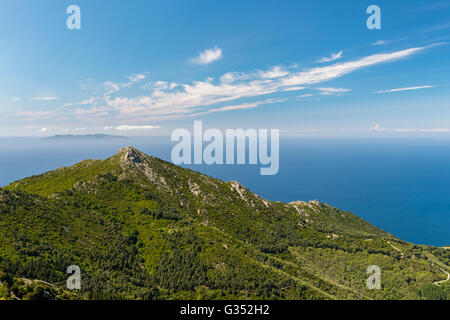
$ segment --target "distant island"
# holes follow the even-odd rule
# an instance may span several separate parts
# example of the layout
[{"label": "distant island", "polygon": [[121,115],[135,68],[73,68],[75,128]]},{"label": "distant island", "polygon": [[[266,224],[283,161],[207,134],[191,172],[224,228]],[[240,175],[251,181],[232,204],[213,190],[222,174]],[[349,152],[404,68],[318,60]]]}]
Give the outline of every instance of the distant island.
[{"label": "distant island", "polygon": [[115,135],[99,134],[72,135],[68,134],[66,135],[56,135],[43,138],[43,140],[56,140],[60,141],[67,140],[124,140],[129,139],[128,137]]}]

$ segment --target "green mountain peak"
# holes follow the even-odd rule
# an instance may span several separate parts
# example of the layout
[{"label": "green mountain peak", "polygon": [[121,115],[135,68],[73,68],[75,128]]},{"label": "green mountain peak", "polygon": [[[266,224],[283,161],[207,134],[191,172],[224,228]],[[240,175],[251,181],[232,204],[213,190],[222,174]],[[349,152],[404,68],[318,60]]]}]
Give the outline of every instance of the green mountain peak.
[{"label": "green mountain peak", "polygon": [[[74,165],[16,181],[0,191],[0,282],[8,284],[0,287],[0,298],[44,298],[35,287],[49,283],[53,289],[47,288],[51,298],[200,299],[415,299],[448,297],[448,284],[445,280],[450,264],[450,250],[407,243],[375,227],[357,216],[317,201],[284,203],[265,200],[235,181],[226,182],[168,163],[129,146],[119,150],[117,154],[105,160],[86,160]],[[66,270],[69,265],[79,265],[83,279],[83,289],[75,294],[65,289]],[[366,286],[367,270],[372,265],[380,266],[382,283],[380,290],[371,290]]]}]

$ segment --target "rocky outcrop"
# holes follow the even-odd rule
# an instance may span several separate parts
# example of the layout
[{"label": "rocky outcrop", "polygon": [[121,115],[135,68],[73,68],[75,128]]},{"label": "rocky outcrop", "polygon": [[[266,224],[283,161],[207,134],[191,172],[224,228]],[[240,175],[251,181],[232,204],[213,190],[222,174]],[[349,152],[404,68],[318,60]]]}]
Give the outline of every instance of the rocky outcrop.
[{"label": "rocky outcrop", "polygon": [[130,146],[123,148],[118,152],[122,154],[122,161],[125,163],[141,163],[142,161],[141,157],[139,155],[137,150]]}]

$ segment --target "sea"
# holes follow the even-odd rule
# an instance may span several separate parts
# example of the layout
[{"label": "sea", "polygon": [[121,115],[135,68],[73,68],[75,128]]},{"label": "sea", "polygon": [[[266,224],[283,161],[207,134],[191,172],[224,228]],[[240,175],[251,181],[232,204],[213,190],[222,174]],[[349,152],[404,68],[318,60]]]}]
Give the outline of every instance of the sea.
[{"label": "sea", "polygon": [[[381,229],[407,241],[419,244],[438,246],[450,246],[450,137],[411,138],[372,137],[368,138],[284,138],[280,140],[279,173],[271,176],[260,176],[260,165],[184,165],[188,168],[227,181],[235,180],[262,197],[274,201],[318,200],[346,211],[350,211]],[[171,161],[171,151],[174,145],[168,137],[136,137],[125,140],[100,141],[49,141],[38,138],[0,138],[0,187],[22,178],[46,172],[64,166],[69,166],[85,159],[103,159],[113,155],[122,147],[130,145],[150,155]]]}]

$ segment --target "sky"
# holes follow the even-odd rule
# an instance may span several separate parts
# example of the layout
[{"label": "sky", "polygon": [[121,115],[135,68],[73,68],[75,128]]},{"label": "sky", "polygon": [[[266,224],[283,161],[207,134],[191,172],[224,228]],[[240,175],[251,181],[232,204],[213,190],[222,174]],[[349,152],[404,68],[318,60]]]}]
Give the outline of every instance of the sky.
[{"label": "sky", "polygon": [[[446,135],[450,136],[450,0],[372,1],[351,0],[347,1],[212,1],[202,0],[178,1],[160,0],[108,1],[0,0],[0,136],[37,136],[98,133],[128,135],[169,135],[176,128],[192,128],[194,120],[202,120],[204,127],[224,129],[233,128],[279,129],[283,136]],[[368,29],[366,22],[370,15],[366,11],[370,5],[378,5],[381,11],[381,29]],[[68,29],[66,23],[70,15],[66,11],[70,5],[78,5],[81,11],[81,29]]]}]

